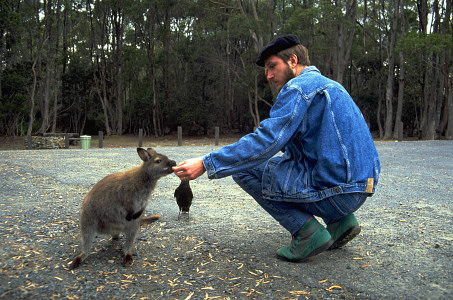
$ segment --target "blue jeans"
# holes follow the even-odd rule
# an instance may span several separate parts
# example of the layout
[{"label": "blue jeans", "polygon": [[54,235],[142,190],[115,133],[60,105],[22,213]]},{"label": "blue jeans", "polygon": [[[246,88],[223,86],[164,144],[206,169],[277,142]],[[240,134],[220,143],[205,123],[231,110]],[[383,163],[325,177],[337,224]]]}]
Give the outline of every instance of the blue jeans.
[{"label": "blue jeans", "polygon": [[369,195],[365,193],[350,193],[337,195],[314,202],[302,203],[304,202],[293,202],[275,201],[263,199],[262,194],[262,169],[258,168],[254,168],[246,172],[239,173],[232,176],[236,183],[256,200],[261,207],[265,210],[285,228],[293,235],[309,220],[314,216],[322,218],[326,224],[334,222],[341,218],[354,212],[363,204]]}]

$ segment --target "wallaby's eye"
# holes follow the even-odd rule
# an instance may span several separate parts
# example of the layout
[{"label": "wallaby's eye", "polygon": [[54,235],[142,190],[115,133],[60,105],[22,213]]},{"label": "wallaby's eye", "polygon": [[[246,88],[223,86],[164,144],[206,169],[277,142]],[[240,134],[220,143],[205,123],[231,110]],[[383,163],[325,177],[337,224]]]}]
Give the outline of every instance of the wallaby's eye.
[{"label": "wallaby's eye", "polygon": [[163,161],[160,159],[156,159],[155,162],[157,164],[159,164]]}]

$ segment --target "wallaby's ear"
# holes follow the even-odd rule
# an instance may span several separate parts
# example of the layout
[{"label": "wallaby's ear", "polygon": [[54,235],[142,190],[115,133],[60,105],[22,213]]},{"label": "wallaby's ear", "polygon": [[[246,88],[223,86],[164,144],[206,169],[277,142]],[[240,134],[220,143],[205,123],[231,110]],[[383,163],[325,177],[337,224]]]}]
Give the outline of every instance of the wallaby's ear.
[{"label": "wallaby's ear", "polygon": [[137,148],[137,152],[140,158],[144,161],[146,161],[150,159],[150,154],[145,149],[141,148]]},{"label": "wallaby's ear", "polygon": [[151,157],[157,154],[157,152],[152,148],[147,148],[147,150],[146,150],[148,153],[150,157]]}]

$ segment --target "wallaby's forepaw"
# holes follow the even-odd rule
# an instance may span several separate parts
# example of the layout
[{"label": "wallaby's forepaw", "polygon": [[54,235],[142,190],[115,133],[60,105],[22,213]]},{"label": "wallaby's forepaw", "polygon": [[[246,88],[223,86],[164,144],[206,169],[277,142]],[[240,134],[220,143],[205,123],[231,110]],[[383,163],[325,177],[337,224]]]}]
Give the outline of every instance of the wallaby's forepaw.
[{"label": "wallaby's forepaw", "polygon": [[123,261],[122,265],[125,267],[130,266],[132,264],[133,260],[133,258],[131,254],[126,254],[123,259]]},{"label": "wallaby's forepaw", "polygon": [[144,207],[143,209],[136,213],[132,216],[132,219],[136,219],[140,217],[142,214],[144,210]]},{"label": "wallaby's forepaw", "polygon": [[82,260],[80,256],[79,256],[75,258],[71,264],[70,263],[69,269],[72,270],[80,266],[82,261]]},{"label": "wallaby's forepaw", "polygon": [[128,214],[126,216],[126,220],[129,221],[133,220],[134,218],[134,220],[140,217],[144,211],[144,207],[143,209],[137,212],[138,213],[128,212]]},{"label": "wallaby's forepaw", "polygon": [[140,225],[153,223],[154,222],[158,220],[162,216],[160,215],[150,215],[152,216],[147,216],[143,217],[140,221]]}]

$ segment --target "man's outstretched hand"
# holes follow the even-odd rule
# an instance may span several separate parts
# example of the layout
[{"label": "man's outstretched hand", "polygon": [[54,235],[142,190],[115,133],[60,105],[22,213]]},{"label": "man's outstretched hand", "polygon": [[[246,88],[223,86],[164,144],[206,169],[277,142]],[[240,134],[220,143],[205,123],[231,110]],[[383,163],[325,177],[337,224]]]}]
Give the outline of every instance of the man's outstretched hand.
[{"label": "man's outstretched hand", "polygon": [[197,178],[206,172],[206,170],[203,164],[203,162],[201,158],[193,158],[184,161],[175,167],[173,167],[173,170],[176,176],[178,176],[182,181],[186,181],[193,180]]}]

